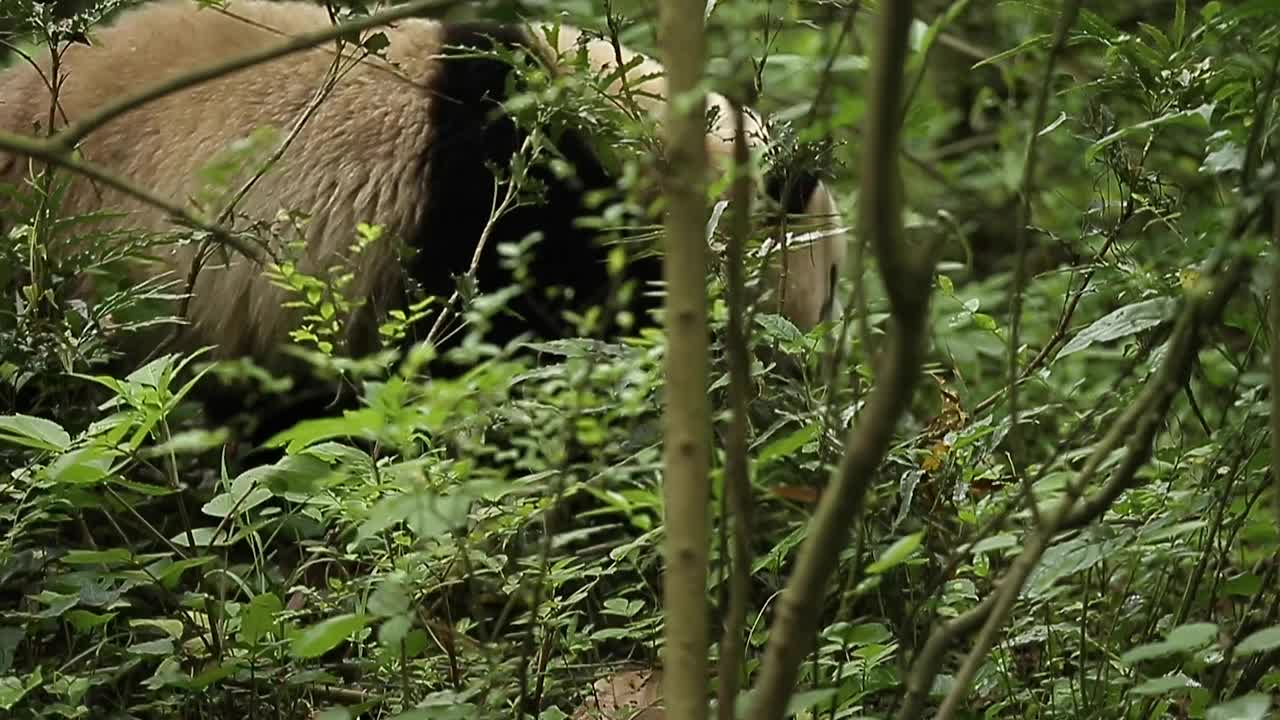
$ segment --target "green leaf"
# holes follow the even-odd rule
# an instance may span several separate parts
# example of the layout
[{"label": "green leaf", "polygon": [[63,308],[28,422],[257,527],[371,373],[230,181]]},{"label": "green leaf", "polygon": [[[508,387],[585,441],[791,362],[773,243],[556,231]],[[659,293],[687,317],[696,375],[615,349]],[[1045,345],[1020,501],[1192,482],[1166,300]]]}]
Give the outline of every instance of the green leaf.
[{"label": "green leaf", "polygon": [[65,450],[72,440],[69,435],[58,423],[42,418],[17,414],[13,415],[0,416],[0,440],[16,444],[52,452]]},{"label": "green leaf", "polygon": [[1124,664],[1131,665],[1147,660],[1167,656],[1176,652],[1176,649],[1170,647],[1167,643],[1161,641],[1137,646],[1125,652],[1120,658],[1120,662]]},{"label": "green leaf", "polygon": [[1097,342],[1106,342],[1137,333],[1160,324],[1170,317],[1177,303],[1169,298],[1155,298],[1125,306],[1105,315],[1077,334],[1067,343],[1055,357],[1055,361],[1063,357],[1085,349]]},{"label": "green leaf", "polygon": [[972,551],[974,555],[997,550],[1002,550],[1018,546],[1017,538],[1012,533],[1001,533],[990,537],[984,538],[974,545]]},{"label": "green leaf", "polygon": [[1186,22],[1186,0],[1176,0],[1175,7],[1175,15],[1172,30],[1172,41],[1177,48],[1181,48],[1185,36]]},{"label": "green leaf", "polygon": [[[223,528],[211,527],[200,527],[191,531],[191,538],[194,542],[194,547],[198,548],[217,547],[223,547],[231,544],[238,539],[238,535]],[[190,547],[187,532],[182,531],[168,539],[174,544],[183,547]]]},{"label": "green leaf", "polygon": [[410,598],[403,584],[394,578],[388,578],[379,584],[369,599],[368,610],[372,613],[382,616],[393,616],[408,612],[410,603]]},{"label": "green leaf", "polygon": [[1196,108],[1177,111],[1171,111],[1161,116],[1120,129],[1100,139],[1085,150],[1085,163],[1091,163],[1100,151],[1110,145],[1132,134],[1152,129],[1167,124],[1181,124],[1189,120],[1199,119],[1204,126],[1208,127],[1214,110],[1214,105],[1210,103],[1205,103]]},{"label": "green leaf", "polygon": [[277,627],[277,614],[283,610],[283,604],[279,597],[271,592],[265,592],[256,596],[242,609],[240,617],[240,636],[243,642],[250,645],[256,645]]},{"label": "green leaf", "polygon": [[1171,630],[1166,640],[1167,644],[1178,651],[1188,652],[1200,649],[1214,641],[1218,632],[1218,626],[1213,623],[1202,622],[1183,625]]},{"label": "green leaf", "polygon": [[784,716],[788,717],[800,714],[804,711],[817,706],[830,700],[836,692],[837,688],[821,688],[817,689],[801,691],[792,695],[788,701]]},{"label": "green leaf", "polygon": [[301,659],[315,658],[329,651],[355,633],[363,629],[370,620],[363,614],[343,614],[323,621],[303,630],[294,638],[290,650],[291,656]]},{"label": "green leaf", "polygon": [[790,456],[817,436],[820,426],[816,423],[812,423],[783,437],[771,442],[762,449],[757,456],[756,460],[757,466],[763,466],[776,459]]},{"label": "green leaf", "polygon": [[128,550],[121,548],[114,548],[100,551],[78,550],[68,551],[61,559],[64,563],[72,565],[92,565],[97,564],[116,565],[131,562],[132,555]]},{"label": "green leaf", "polygon": [[243,513],[271,498],[272,492],[266,488],[258,486],[258,477],[261,473],[252,472],[260,468],[255,468],[240,475],[232,482],[230,490],[215,496],[201,508],[202,512],[215,518],[223,518],[235,513]]},{"label": "green leaf", "polygon": [[108,623],[117,616],[117,613],[111,612],[101,614],[82,609],[74,609],[66,613],[66,618],[77,631],[81,632],[85,632],[104,625]]},{"label": "green leaf", "polygon": [[378,632],[378,641],[382,646],[397,650],[400,642],[412,628],[412,618],[408,615],[398,615],[389,618],[380,625]]},{"label": "green leaf", "polygon": [[146,641],[129,646],[128,650],[134,654],[143,655],[168,656],[174,654],[174,644],[172,640],[168,638],[162,638],[156,640]]},{"label": "green leaf", "polygon": [[379,427],[382,423],[379,413],[371,408],[358,411],[345,413],[342,417],[317,419],[304,421],[287,430],[281,432],[269,439],[264,445],[269,448],[286,446],[286,452],[294,454],[310,445],[326,440],[341,437],[358,437],[365,436],[369,430]]},{"label": "green leaf", "polygon": [[1267,717],[1271,704],[1271,696],[1261,693],[1253,693],[1236,698],[1228,702],[1211,707],[1206,711],[1205,720],[1261,720]]},{"label": "green leaf", "polygon": [[32,673],[24,677],[11,675],[0,677],[0,709],[8,710],[13,708],[27,693],[43,684],[42,672],[38,665]]},{"label": "green leaf", "polygon": [[1199,687],[1199,683],[1181,673],[1175,673],[1170,675],[1149,680],[1132,689],[1131,693],[1139,696],[1163,695],[1176,690],[1184,690]]},{"label": "green leaf", "polygon": [[1237,656],[1243,657],[1272,650],[1280,646],[1280,624],[1257,631],[1248,636],[1237,645],[1235,651]]},{"label": "green leaf", "polygon": [[900,538],[896,541],[885,551],[881,557],[867,566],[866,571],[867,575],[881,574],[905,561],[917,550],[923,539],[923,530]]},{"label": "green leaf", "polygon": [[98,482],[110,474],[112,461],[118,453],[99,447],[88,447],[79,449],[60,455],[44,472],[54,482],[61,485],[85,485]]},{"label": "green leaf", "polygon": [[438,537],[465,523],[473,497],[461,492],[446,496],[441,496],[421,489],[381,499],[370,511],[367,520],[359,527],[356,539],[358,543],[400,522],[404,522],[420,537]]},{"label": "green leaf", "polygon": [[1218,625],[1211,623],[1191,623],[1174,628],[1164,641],[1140,645],[1124,653],[1119,660],[1123,663],[1131,665],[1145,660],[1198,650],[1213,642],[1218,632]]},{"label": "green leaf", "polygon": [[1046,33],[1032,36],[1013,48],[1006,50],[980,61],[972,66],[971,69],[977,69],[986,65],[996,63],[1037,46],[1047,45],[1052,36]]}]

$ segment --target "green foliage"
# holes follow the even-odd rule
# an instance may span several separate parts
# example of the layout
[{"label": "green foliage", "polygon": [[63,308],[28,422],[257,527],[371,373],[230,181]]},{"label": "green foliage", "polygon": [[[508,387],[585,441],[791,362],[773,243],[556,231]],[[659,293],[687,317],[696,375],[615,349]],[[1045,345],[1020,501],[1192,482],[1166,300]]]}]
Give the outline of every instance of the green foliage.
[{"label": "green foliage", "polygon": [[[375,218],[359,218],[346,256],[322,268],[299,264],[304,217],[288,213],[258,231],[283,253],[270,272],[299,312],[298,356],[355,389],[359,407],[302,421],[269,440],[271,460],[245,464],[223,429],[207,427],[189,399],[211,375],[278,381],[240,364],[205,365],[199,352],[124,363],[119,350],[165,334],[183,281],[130,284],[122,268],[163,244],[198,241],[187,233],[137,234],[116,218],[72,216],[60,206],[68,178],[32,163],[0,220],[0,704],[7,717],[228,717],[274,711],[282,717],[571,715],[596,678],[628,659],[656,663],[661,639],[661,436],[663,336],[649,329],[616,343],[598,338],[605,320],[636,328],[608,306],[572,319],[581,336],[496,349],[479,332],[513,295],[537,287],[524,259],[544,237],[498,248],[517,283],[492,289],[460,277],[457,304],[423,296],[377,329],[385,353],[347,359],[344,339],[362,300],[350,293],[354,263],[384,238]],[[1259,198],[1274,191],[1274,109],[1263,105],[1280,19],[1275,3],[1151,3],[1084,10],[1053,78],[1049,121],[1033,128],[1031,112],[1058,7],[1044,2],[921,2],[907,77],[913,100],[904,113],[909,242],[941,252],[929,333],[929,377],[873,481],[866,512],[819,607],[821,630],[790,707],[798,717],[892,716],[932,628],[978,607],[1036,533],[1037,515],[1062,498],[1089,454],[1170,351],[1167,338],[1186,297],[1203,292],[1217,255],[1266,257],[1268,239],[1257,231],[1233,236],[1239,219],[1274,213]],[[1053,538],[962,704],[963,717],[1262,718],[1275,711],[1280,534],[1271,472],[1267,315],[1269,269],[1260,264],[1214,329],[1137,479],[1092,523]],[[752,329],[751,471],[754,505],[746,678],[756,678],[777,600],[851,428],[863,414],[890,321],[870,259],[845,282],[851,325],[803,333],[780,316],[757,314]],[[736,93],[753,86],[777,122],[777,141],[763,159],[785,166],[821,166],[853,219],[872,2],[843,38],[837,5],[722,2],[709,4],[712,85]],[[558,128],[586,129],[633,193],[584,220],[604,225],[651,209],[657,139],[651,120],[602,101],[593,75],[557,80],[535,72],[508,110],[534,133],[513,167],[495,169],[517,203],[535,201],[542,189],[525,171],[538,164],[562,171],[553,142]],[[1021,332],[1017,447],[1007,401],[1012,240],[1027,137],[1040,137]],[[103,1],[61,20],[51,4],[0,0],[6,30],[44,52],[76,42],[118,3]],[[262,134],[211,161],[199,205],[217,209],[277,134]],[[588,27],[618,27],[622,42],[650,50],[649,4],[611,3],[609,19],[589,2],[554,7]],[[414,327],[431,326],[448,305],[452,357],[471,369],[457,378],[425,378],[435,346],[397,350]],[[710,268],[714,408],[726,407],[723,277]],[[726,606],[727,543],[713,543],[708,596],[717,620]],[[947,656],[928,693],[935,703],[952,687],[959,657]],[[620,251],[611,269],[617,297],[628,292]],[[1118,466],[1113,456],[1083,492],[1094,493]],[[717,438],[715,503],[721,506],[723,453]],[[1252,142],[1260,107],[1268,120]]]}]

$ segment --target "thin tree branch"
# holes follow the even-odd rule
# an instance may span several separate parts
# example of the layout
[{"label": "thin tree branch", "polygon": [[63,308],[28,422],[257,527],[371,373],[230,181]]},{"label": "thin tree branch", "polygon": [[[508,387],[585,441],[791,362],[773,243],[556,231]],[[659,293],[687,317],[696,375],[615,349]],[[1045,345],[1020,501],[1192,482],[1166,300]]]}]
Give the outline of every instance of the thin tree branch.
[{"label": "thin tree branch", "polygon": [[922,341],[928,302],[927,266],[904,248],[899,167],[900,117],[912,6],[909,0],[881,5],[876,35],[880,39],[874,56],[860,200],[860,234],[870,242],[878,258],[895,323],[895,327],[880,378],[857,425],[850,432],[844,454],[828,491],[824,493],[788,584],[779,603],[756,690],[753,714],[758,720],[781,720],[803,659],[813,645],[826,588],[851,529],[862,509],[870,479],[888,448],[898,420],[912,398],[923,354]]},{"label": "thin tree branch", "polygon": [[[747,410],[750,385],[749,328],[745,326],[746,305],[743,256],[751,225],[750,210],[752,183],[749,151],[742,108],[735,104],[734,177],[732,192],[733,222],[727,244],[728,324],[726,341],[729,369],[728,402],[732,413],[725,452],[724,490],[733,519],[733,538],[729,601],[720,648],[718,708],[720,720],[735,720],[736,699],[740,688],[744,653],[744,637],[750,581],[751,485],[749,474],[747,431]],[[728,532],[727,517],[721,532]]]},{"label": "thin tree branch", "polygon": [[76,173],[161,210],[178,222],[209,233],[219,242],[228,246],[252,260],[257,261],[257,255],[251,248],[225,229],[201,219],[186,209],[96,165],[73,158],[70,153],[61,151],[49,143],[6,132],[0,132],[0,150],[35,159]]},{"label": "thin tree branch", "polygon": [[1023,456],[1023,444],[1018,419],[1018,395],[1019,377],[1018,356],[1023,297],[1026,280],[1026,258],[1028,239],[1028,226],[1031,220],[1031,201],[1034,190],[1036,154],[1040,133],[1046,120],[1056,61],[1066,44],[1067,37],[1080,9],[1080,0],[1066,0],[1055,31],[1054,39],[1047,58],[1033,113],[1023,167],[1016,231],[1014,279],[1010,307],[1008,354],[1008,394],[1010,426],[1008,435],[1014,474],[1020,479],[1026,502],[1038,525],[1040,519],[1029,480],[1018,466]]}]

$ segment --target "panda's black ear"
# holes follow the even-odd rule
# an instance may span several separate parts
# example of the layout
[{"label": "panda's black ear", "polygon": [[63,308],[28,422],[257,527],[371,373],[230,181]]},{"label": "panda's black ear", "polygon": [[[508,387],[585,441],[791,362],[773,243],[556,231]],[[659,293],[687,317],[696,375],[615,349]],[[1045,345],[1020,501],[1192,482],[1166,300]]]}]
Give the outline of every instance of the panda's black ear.
[{"label": "panda's black ear", "polygon": [[764,177],[765,190],[768,197],[778,205],[780,211],[790,215],[804,214],[809,200],[816,190],[819,180],[818,174],[813,171],[785,167],[774,164]]}]

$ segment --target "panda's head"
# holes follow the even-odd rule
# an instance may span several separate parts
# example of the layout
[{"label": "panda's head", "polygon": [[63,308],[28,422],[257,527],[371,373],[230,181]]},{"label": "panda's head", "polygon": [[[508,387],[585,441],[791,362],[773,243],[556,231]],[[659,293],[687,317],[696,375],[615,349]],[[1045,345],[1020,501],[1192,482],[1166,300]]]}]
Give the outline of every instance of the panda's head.
[{"label": "panda's head", "polygon": [[[771,294],[772,304],[764,309],[781,312],[804,332],[841,314],[836,292],[837,282],[842,273],[848,238],[832,193],[812,167],[771,171],[762,183],[769,217],[774,218],[763,250],[767,261],[760,286]],[[585,60],[598,75],[613,78],[609,91],[627,93],[628,98],[657,119],[664,115],[667,91],[662,65],[610,40],[587,36],[583,31],[569,26],[534,25],[531,33],[557,65],[585,50]],[[707,95],[709,126],[707,145],[709,159],[714,169],[722,173],[732,167],[736,110],[726,97],[713,92]],[[770,141],[760,115],[748,108],[742,114],[747,142],[754,149],[760,149]],[[626,73],[617,72],[619,60],[627,69]]]}]

